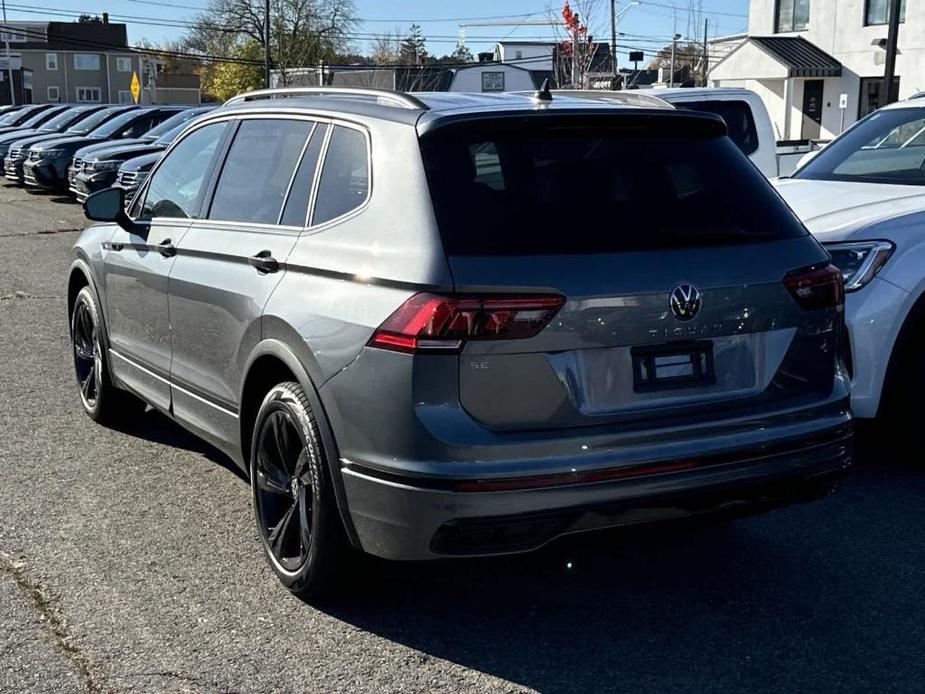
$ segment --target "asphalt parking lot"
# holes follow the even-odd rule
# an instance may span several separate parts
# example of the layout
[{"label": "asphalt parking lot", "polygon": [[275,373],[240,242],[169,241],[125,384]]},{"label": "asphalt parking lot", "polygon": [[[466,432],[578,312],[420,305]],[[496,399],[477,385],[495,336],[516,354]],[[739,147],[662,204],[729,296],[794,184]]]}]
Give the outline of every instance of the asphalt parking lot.
[{"label": "asphalt parking lot", "polygon": [[0,692],[373,692],[466,691],[493,692],[923,692],[925,682],[925,457],[918,449],[896,449],[875,432],[865,432],[859,463],[838,494],[820,502],[744,520],[626,531],[563,542],[526,557],[438,564],[369,564],[346,601],[318,609],[289,596],[266,567],[257,542],[247,485],[223,456],[151,411],[122,432],[94,425],[80,410],[70,367],[64,289],[71,247],[84,223],[80,206],[0,184],[0,514]]}]

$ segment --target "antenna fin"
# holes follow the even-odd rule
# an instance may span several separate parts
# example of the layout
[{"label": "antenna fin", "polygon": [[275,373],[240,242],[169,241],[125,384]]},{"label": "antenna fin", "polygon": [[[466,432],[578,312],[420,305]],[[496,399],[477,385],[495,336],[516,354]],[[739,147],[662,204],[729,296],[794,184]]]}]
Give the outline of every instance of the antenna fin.
[{"label": "antenna fin", "polygon": [[553,99],[550,88],[550,82],[548,77],[544,79],[544,80],[539,90],[535,92],[534,97],[537,101],[551,102]]}]

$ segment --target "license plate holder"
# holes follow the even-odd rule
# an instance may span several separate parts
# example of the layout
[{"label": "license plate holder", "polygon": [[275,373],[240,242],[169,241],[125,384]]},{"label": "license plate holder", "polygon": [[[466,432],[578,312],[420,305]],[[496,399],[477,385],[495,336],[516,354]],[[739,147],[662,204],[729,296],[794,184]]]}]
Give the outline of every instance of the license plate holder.
[{"label": "license plate holder", "polygon": [[708,340],[632,348],[634,391],[639,392],[648,392],[684,388],[708,386],[716,383],[713,354],[713,342]]}]

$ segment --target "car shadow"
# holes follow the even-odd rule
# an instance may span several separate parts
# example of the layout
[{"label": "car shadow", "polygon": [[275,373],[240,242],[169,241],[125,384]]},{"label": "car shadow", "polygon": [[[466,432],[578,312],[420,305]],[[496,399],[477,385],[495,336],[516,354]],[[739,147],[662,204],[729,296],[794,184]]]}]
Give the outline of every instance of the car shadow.
[{"label": "car shadow", "polygon": [[144,440],[200,454],[210,461],[228,470],[244,482],[248,482],[247,477],[231,458],[217,448],[189,432],[167,416],[149,406],[142,415],[114,425],[114,429],[122,433]]},{"label": "car shadow", "polygon": [[[479,687],[469,677],[491,676],[505,680],[509,691],[528,689],[552,693],[617,691],[688,692],[913,691],[918,651],[909,635],[920,633],[922,572],[903,533],[890,532],[896,524],[912,533],[921,528],[921,499],[925,497],[925,466],[918,460],[882,456],[874,433],[860,438],[861,460],[840,491],[827,499],[739,520],[704,519],[593,533],[564,539],[533,553],[499,558],[407,563],[358,558],[353,577],[335,597],[306,606],[306,630],[312,629],[314,608],[351,626],[412,649],[407,668],[435,658],[480,674],[458,672],[457,689]],[[130,435],[199,453],[244,480],[231,459],[151,409],[121,430]],[[390,657],[387,647],[368,662]]]},{"label": "car shadow", "polygon": [[[805,575],[804,560],[782,554],[735,521],[722,525],[701,523],[598,533],[562,541],[534,554],[500,559],[420,564],[375,563],[366,583],[353,589],[349,600],[320,609],[344,621],[420,652],[542,692],[653,691],[737,691],[735,682],[753,652],[757,663],[777,639],[762,626],[766,614],[792,614],[798,620],[814,613],[814,597],[796,587]],[[823,582],[830,580],[823,568],[815,567]],[[747,689],[764,692],[758,679]]]},{"label": "car shadow", "polygon": [[[908,638],[922,619],[921,566],[909,560],[908,537],[890,532],[893,522],[909,529],[922,528],[921,500],[925,487],[925,466],[862,461],[837,494],[822,500],[739,520],[698,520],[603,532],[568,538],[532,554],[496,559],[410,563],[370,561],[345,595],[315,607],[351,625],[412,648],[426,658],[439,658],[516,684],[543,692],[634,691],[682,692],[888,691],[898,682],[913,683],[917,655]],[[883,503],[890,504],[892,517],[884,518]]]}]

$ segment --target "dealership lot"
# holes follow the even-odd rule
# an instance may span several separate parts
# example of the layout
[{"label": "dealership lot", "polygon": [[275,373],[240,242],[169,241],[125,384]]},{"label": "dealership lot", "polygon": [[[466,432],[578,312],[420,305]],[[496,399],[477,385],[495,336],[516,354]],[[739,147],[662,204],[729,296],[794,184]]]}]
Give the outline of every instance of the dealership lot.
[{"label": "dealership lot", "polygon": [[224,457],[152,411],[125,431],[106,430],[90,422],[79,409],[69,358],[64,287],[71,247],[85,221],[78,205],[0,185],[0,370],[4,382],[0,404],[0,510],[0,691],[193,691],[197,692],[328,691],[566,691],[921,692],[925,686],[925,462],[917,452],[899,453],[874,432],[865,432],[859,464],[838,495],[821,502],[746,520],[615,533],[558,544],[539,553],[502,560],[420,565],[369,564],[344,602],[319,609],[298,602],[273,579],[261,555],[252,519],[249,489]]}]

